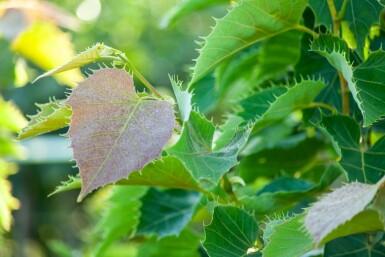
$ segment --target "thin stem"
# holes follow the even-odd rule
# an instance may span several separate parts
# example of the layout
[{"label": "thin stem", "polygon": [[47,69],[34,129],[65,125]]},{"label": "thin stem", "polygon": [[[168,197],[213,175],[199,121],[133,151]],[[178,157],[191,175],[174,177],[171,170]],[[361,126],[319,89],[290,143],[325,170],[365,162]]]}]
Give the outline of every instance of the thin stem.
[{"label": "thin stem", "polygon": [[324,103],[318,102],[314,102],[310,104],[309,107],[310,108],[320,107],[323,108],[330,110],[333,114],[337,114],[339,112],[332,106]]},{"label": "thin stem", "polygon": [[309,34],[314,38],[317,38],[319,36],[318,33],[317,33],[314,31],[310,29],[305,26],[298,24],[293,27],[297,30],[305,32]]},{"label": "thin stem", "polygon": [[349,115],[349,97],[350,97],[347,83],[343,76],[342,72],[338,72],[339,77],[341,86],[342,107],[342,113],[346,115]]},{"label": "thin stem", "polygon": [[338,14],[333,0],[327,0],[327,3],[332,17],[333,23],[333,34],[338,36],[339,32],[339,28],[340,22],[338,18]]},{"label": "thin stem", "polygon": [[350,0],[344,0],[343,4],[342,5],[341,9],[338,14],[338,21],[341,21],[343,18],[345,14],[346,8],[349,1]]},{"label": "thin stem", "polygon": [[163,98],[157,90],[147,81],[144,77],[132,64],[127,57],[123,54],[117,54],[119,58],[118,60],[119,60],[126,64],[129,68],[137,77],[143,84],[144,86],[150,90],[153,94],[159,98],[163,99]]},{"label": "thin stem", "polygon": [[238,203],[238,200],[233,190],[231,182],[230,182],[227,174],[225,174],[222,178],[222,187],[224,191],[228,194],[233,202]]}]

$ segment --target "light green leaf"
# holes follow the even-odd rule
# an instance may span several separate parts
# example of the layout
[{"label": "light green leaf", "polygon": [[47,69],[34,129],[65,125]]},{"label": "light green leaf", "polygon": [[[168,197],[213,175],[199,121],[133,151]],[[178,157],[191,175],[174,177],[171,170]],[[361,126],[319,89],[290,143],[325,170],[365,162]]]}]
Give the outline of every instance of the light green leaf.
[{"label": "light green leaf", "polygon": [[160,26],[164,28],[174,23],[182,17],[195,12],[198,11],[206,9],[216,5],[223,4],[228,4],[231,2],[228,0],[209,0],[211,1],[203,0],[185,0],[170,10],[165,16],[162,20]]},{"label": "light green leaf", "polygon": [[181,232],[179,236],[170,236],[159,239],[154,237],[150,239],[140,247],[137,257],[164,257],[166,252],[168,257],[200,257],[198,249],[200,244],[199,240],[200,238],[190,230],[186,229]]},{"label": "light green leaf", "polygon": [[69,126],[70,120],[72,113],[70,106],[62,103],[62,101],[50,101],[49,103],[43,104],[36,104],[40,109],[36,115],[30,116],[30,120],[27,125],[27,126],[23,128],[21,132],[19,133],[18,138],[20,140],[39,135],[45,133],[57,130],[61,128]]},{"label": "light green leaf", "polygon": [[162,191],[152,187],[142,199],[143,205],[141,209],[142,214],[136,235],[141,235],[145,234],[148,235],[155,234],[160,238],[172,235],[178,235],[185,227],[191,219],[194,211],[194,208],[199,199],[199,193],[193,191],[189,191],[176,189],[166,190]]},{"label": "light green leaf", "polygon": [[327,244],[326,244],[323,257],[332,257],[336,256],[341,257],[385,257],[385,238],[382,232],[375,234],[361,234],[353,235],[337,239]]},{"label": "light green leaf", "polygon": [[80,53],[65,63],[37,77],[32,83],[33,83],[42,78],[49,76],[66,71],[81,67],[85,65],[104,58],[110,56],[115,53],[119,51],[100,43],[98,43],[93,46]]},{"label": "light green leaf", "polygon": [[147,192],[147,187],[127,186],[116,186],[108,200],[109,205],[97,226],[94,235],[98,237],[96,246],[93,250],[96,256],[103,256],[104,251],[115,241],[124,236],[129,237],[133,236],[138,225],[141,213],[140,209],[142,205],[141,199]]},{"label": "light green leaf", "polygon": [[189,121],[184,123],[180,139],[172,148],[168,149],[169,153],[177,157],[183,162],[185,166],[191,173],[194,178],[199,181],[206,180],[214,184],[232,167],[237,164],[237,155],[246,142],[251,129],[247,126],[239,129],[230,141],[221,149],[213,150],[213,137],[215,129],[213,124],[196,112],[191,112]]},{"label": "light green leaf", "polygon": [[212,223],[205,227],[205,240],[203,243],[204,248],[206,249],[210,257],[234,257],[247,256],[247,253],[257,252],[256,244],[259,228],[255,218],[244,211],[235,207],[229,206],[220,206],[215,208]]},{"label": "light green leaf", "polygon": [[81,179],[79,175],[75,175],[77,176],[69,176],[69,179],[66,181],[62,181],[60,185],[56,187],[56,189],[51,193],[47,196],[49,197],[56,194],[71,190],[81,188]]},{"label": "light green leaf", "polygon": [[304,254],[312,249],[313,241],[311,237],[303,228],[304,213],[300,215],[297,215],[286,221],[281,222],[277,222],[273,220],[266,223],[266,229],[274,231],[267,237],[268,243],[262,251],[264,257],[295,257],[300,256]]},{"label": "light green leaf", "polygon": [[188,90],[182,90],[182,82],[179,81],[174,78],[170,77],[171,84],[175,95],[179,110],[180,115],[182,119],[182,121],[187,121],[189,118],[192,108],[191,99],[192,101],[192,93],[188,92]]},{"label": "light green leaf", "polygon": [[194,70],[193,77],[190,83],[190,86],[203,77],[224,60],[230,57],[240,51],[256,43],[294,28],[298,25],[308,0],[295,0],[291,1],[279,0],[268,1],[258,0],[244,0],[238,4],[223,18],[219,20],[213,30],[207,37],[195,65]]},{"label": "light green leaf", "polygon": [[319,127],[332,142],[336,151],[340,156],[339,164],[345,169],[349,181],[356,181],[368,183],[376,183],[385,173],[385,160],[384,156],[385,142],[385,138],[378,140],[374,146],[366,150],[361,147],[360,142],[361,138],[359,125],[352,118],[345,116],[340,115],[336,116],[323,117]]},{"label": "light green leaf", "polygon": [[240,104],[244,110],[238,114],[246,119],[255,119],[255,129],[259,129],[268,125],[270,125],[285,118],[293,112],[299,110],[309,108],[319,107],[318,103],[313,103],[314,98],[321,92],[325,85],[322,81],[303,80],[290,88],[278,87],[270,89],[260,92],[241,101]]},{"label": "light green leaf", "polygon": [[118,184],[136,185],[159,186],[161,187],[176,188],[192,190],[200,190],[199,184],[191,175],[186,169],[179,159],[173,156],[168,156],[161,159],[147,165],[141,171],[132,173],[127,180],[120,180]]},{"label": "light green leaf", "polygon": [[318,244],[326,238],[331,232],[352,219],[363,211],[372,202],[380,187],[384,186],[385,177],[376,184],[372,185],[355,182],[346,185],[328,194],[310,208],[306,216],[305,225],[307,229],[313,237],[316,244]]},{"label": "light green leaf", "polygon": [[[364,56],[365,40],[368,35],[373,24],[379,24],[379,19],[380,13],[383,7],[378,0],[349,0],[347,3],[345,14],[341,21],[346,23],[345,29],[349,29],[354,36],[357,47],[357,52],[361,59],[365,59]],[[333,23],[331,15],[328,6],[327,1],[313,0],[309,0],[309,5],[313,10],[315,14],[316,20],[315,26],[324,25],[331,31],[333,27]],[[334,2],[338,12],[341,8],[344,0],[336,0],[332,2]]]}]

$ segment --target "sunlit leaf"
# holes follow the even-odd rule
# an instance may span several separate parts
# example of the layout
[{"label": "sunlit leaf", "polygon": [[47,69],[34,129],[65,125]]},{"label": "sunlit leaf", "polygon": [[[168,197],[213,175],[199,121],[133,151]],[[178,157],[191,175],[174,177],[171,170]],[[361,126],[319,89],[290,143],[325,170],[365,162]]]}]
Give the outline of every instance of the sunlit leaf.
[{"label": "sunlit leaf", "polygon": [[36,115],[30,117],[30,119],[26,127],[25,126],[19,134],[18,139],[20,140],[35,136],[62,128],[68,126],[70,122],[70,118],[72,114],[71,108],[60,101],[50,101],[49,103],[43,104],[36,104],[40,109]]},{"label": "sunlit leaf", "polygon": [[249,253],[259,251],[256,247],[256,242],[258,235],[258,230],[259,228],[255,218],[244,211],[235,207],[227,206],[220,206],[215,208],[212,223],[205,227],[205,232],[206,238],[203,244],[210,257],[221,257],[225,256],[230,257],[236,257],[245,256]]},{"label": "sunlit leaf", "polygon": [[148,163],[160,156],[162,150],[171,136],[174,125],[174,115],[172,106],[169,102],[146,96],[141,98],[135,93],[131,76],[126,71],[119,69],[103,69],[97,71],[74,90],[66,103],[72,107],[73,114],[71,120],[70,128],[68,133],[70,137],[75,159],[79,167],[82,180],[82,189],[79,196],[80,201],[94,189],[127,177],[132,171],[141,169]]},{"label": "sunlit leaf", "polygon": [[37,77],[34,82],[44,77],[50,76],[56,74],[66,71],[81,67],[85,65],[112,55],[114,53],[119,51],[100,43],[98,43],[93,46],[80,53],[65,63]]},{"label": "sunlit leaf", "polygon": [[[65,33],[53,24],[46,22],[37,23],[31,26],[13,41],[12,46],[13,51],[15,51],[33,62],[41,68],[45,70],[49,70],[61,65],[70,59],[75,55],[69,34]],[[55,76],[61,84],[63,83],[72,87],[76,86],[76,82],[82,81],[83,77],[80,70],[76,69],[59,74]]]},{"label": "sunlit leaf", "polygon": [[269,240],[262,251],[264,257],[295,257],[300,256],[311,250],[313,245],[313,240],[309,234],[305,230],[300,228],[303,226],[304,214],[300,215],[296,215],[288,220],[283,220],[282,222],[270,221],[266,223],[266,229],[272,231],[270,235],[265,239]]},{"label": "sunlit leaf", "polygon": [[292,29],[297,26],[302,16],[302,13],[306,7],[307,1],[303,0],[286,1],[282,0],[267,1],[257,0],[246,0],[238,3],[234,7],[224,18],[218,20],[216,25],[213,30],[207,37],[195,65],[192,79],[190,84],[193,84],[208,73],[220,63],[243,49],[268,38]]},{"label": "sunlit leaf", "polygon": [[171,84],[176,98],[179,110],[180,115],[182,119],[182,121],[187,121],[189,118],[192,108],[192,104],[191,102],[193,94],[187,91],[189,90],[182,90],[182,83],[174,78],[170,77]]},{"label": "sunlit leaf", "polygon": [[191,219],[193,214],[194,208],[198,201],[199,197],[199,193],[190,191],[175,189],[161,191],[152,187],[142,199],[143,205],[141,209],[141,216],[139,225],[136,234],[141,235],[145,234],[148,235],[154,234],[161,238],[166,236],[177,235],[181,232]]},{"label": "sunlit leaf", "polygon": [[48,197],[52,196],[53,195],[71,190],[81,188],[81,179],[79,175],[75,176],[69,176],[69,179],[66,181],[62,181],[60,185],[57,186],[53,192],[48,195]]}]

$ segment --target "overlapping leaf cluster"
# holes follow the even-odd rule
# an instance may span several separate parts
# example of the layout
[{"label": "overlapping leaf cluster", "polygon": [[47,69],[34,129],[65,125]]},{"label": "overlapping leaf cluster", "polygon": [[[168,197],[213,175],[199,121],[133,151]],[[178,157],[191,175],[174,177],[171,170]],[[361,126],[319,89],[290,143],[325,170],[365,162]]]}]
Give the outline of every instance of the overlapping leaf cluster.
[{"label": "overlapping leaf cluster", "polygon": [[[171,78],[176,103],[157,93],[131,64],[123,53],[103,45],[94,46],[59,68],[44,75],[50,75],[98,60],[112,61],[114,65],[128,67],[154,94],[136,92],[131,76],[126,71],[117,68],[97,70],[76,88],[66,101],[54,102],[41,106],[41,111],[20,134],[21,139],[69,125],[69,135],[81,176],[58,187],[57,192],[82,186],[79,201],[95,189],[114,183],[107,208],[97,228],[96,246],[89,250],[99,257],[120,237],[145,239],[136,256],[161,256],[169,245],[168,256],[260,256],[300,256],[314,250],[325,256],[351,256],[352,251],[361,254],[356,256],[384,256],[385,200],[385,146],[383,118],[385,114],[385,52],[381,49],[371,49],[371,41],[385,39],[382,32],[375,39],[371,33],[377,25],[383,6],[376,0],[365,0],[365,12],[358,1],[245,0],[234,3],[227,15],[217,21],[211,33],[204,39],[187,89],[183,89],[182,83]],[[183,14],[206,8],[222,1],[208,2],[189,0],[173,11],[166,21],[175,22]],[[217,117],[225,112],[224,120],[209,120],[209,116]],[[213,76],[216,82],[207,84]]]}]

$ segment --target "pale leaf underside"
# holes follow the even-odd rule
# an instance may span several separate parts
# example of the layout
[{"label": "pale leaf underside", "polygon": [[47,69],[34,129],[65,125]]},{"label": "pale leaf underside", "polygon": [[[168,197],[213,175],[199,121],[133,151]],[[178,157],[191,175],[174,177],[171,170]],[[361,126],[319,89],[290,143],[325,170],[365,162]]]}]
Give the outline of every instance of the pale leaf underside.
[{"label": "pale leaf underside", "polygon": [[75,159],[79,168],[82,179],[82,189],[79,196],[79,201],[94,189],[127,177],[132,171],[141,169],[148,163],[160,156],[162,149],[170,138],[174,127],[174,117],[172,105],[166,101],[149,98],[139,98],[135,93],[131,76],[125,70],[115,69],[103,69],[97,71],[75,89],[69,98],[67,102],[72,108],[73,114],[71,121],[69,132]]}]

